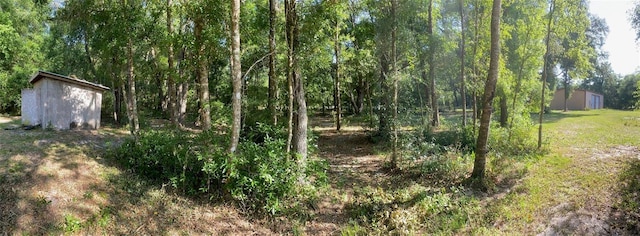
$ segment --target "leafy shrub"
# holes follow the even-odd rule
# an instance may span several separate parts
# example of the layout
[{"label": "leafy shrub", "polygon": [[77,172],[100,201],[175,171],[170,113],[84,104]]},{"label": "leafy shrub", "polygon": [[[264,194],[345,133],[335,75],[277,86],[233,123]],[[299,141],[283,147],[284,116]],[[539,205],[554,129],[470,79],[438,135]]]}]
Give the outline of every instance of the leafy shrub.
[{"label": "leafy shrub", "polygon": [[262,145],[251,142],[242,142],[239,146],[239,154],[234,156],[232,159],[227,188],[231,191],[232,196],[243,204],[251,209],[259,209],[261,205],[265,211],[274,214],[280,210],[281,206],[280,200],[288,197],[295,187],[297,179],[296,168],[295,162],[289,158],[283,148],[285,144],[280,140],[272,140],[267,138]]},{"label": "leafy shrub", "polygon": [[[215,194],[222,190],[228,191],[232,197],[248,210],[276,214],[285,209],[285,201],[292,198],[302,198],[313,195],[313,191],[301,190],[299,182],[315,184],[326,184],[327,180],[326,172],[327,163],[318,161],[309,161],[305,169],[300,169],[294,159],[286,153],[284,136],[280,128],[258,124],[245,134],[246,139],[240,142],[237,152],[230,156],[226,151],[228,138],[213,131],[196,134],[172,130],[157,130],[141,132],[137,139],[130,138],[112,152],[113,157],[123,165],[139,175],[157,183],[169,183],[172,187],[190,195],[201,193]],[[301,197],[298,193],[305,193]]]},{"label": "leafy shrub", "polygon": [[466,152],[470,152],[474,150],[476,142],[472,127],[467,126],[466,128],[457,128],[436,132],[435,132],[429,127],[422,129],[423,141],[426,142],[430,142],[437,145],[440,149],[439,152],[445,151],[445,147],[452,147]]},{"label": "leafy shrub", "polygon": [[[209,189],[211,177],[220,177],[216,171],[212,171],[210,166],[205,166],[205,161],[220,163],[225,159],[224,152],[219,148],[213,147],[202,141],[202,137],[198,137],[194,138],[192,134],[186,132],[171,130],[148,130],[140,132],[138,139],[127,139],[114,153],[116,159],[126,167],[132,170],[139,175],[151,180],[161,182],[168,182],[175,188],[185,190],[194,195],[199,190],[201,191]],[[215,167],[218,168],[223,168],[223,164]],[[203,134],[204,137],[209,137],[209,134]],[[209,172],[204,171],[206,167]]]},{"label": "leafy shrub", "polygon": [[535,155],[539,153],[537,146],[537,139],[535,135],[533,135],[535,128],[534,124],[530,121],[516,122],[511,128],[503,128],[494,123],[491,128],[489,139],[489,149],[498,156],[521,157],[525,157]]}]

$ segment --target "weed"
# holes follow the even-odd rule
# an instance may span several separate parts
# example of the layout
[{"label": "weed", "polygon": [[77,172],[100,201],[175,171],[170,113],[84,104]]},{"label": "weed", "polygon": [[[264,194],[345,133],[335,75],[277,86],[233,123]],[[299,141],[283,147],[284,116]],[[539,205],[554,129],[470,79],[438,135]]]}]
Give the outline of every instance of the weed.
[{"label": "weed", "polygon": [[37,196],[35,200],[35,204],[37,208],[41,209],[45,208],[51,204],[51,200],[48,199],[44,196],[40,195],[38,196]]},{"label": "weed", "polygon": [[69,214],[65,214],[64,218],[64,222],[62,224],[62,228],[64,231],[65,232],[71,233],[79,231],[83,226],[81,220],[74,216]]}]

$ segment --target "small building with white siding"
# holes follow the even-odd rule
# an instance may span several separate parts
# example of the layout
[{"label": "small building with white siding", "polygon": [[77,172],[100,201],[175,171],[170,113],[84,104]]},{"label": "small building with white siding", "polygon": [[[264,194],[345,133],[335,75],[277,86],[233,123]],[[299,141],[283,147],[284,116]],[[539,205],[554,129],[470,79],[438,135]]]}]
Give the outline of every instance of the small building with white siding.
[{"label": "small building with white siding", "polygon": [[76,78],[43,71],[40,71],[29,80],[33,85],[33,89],[22,89],[22,104],[21,109],[23,125],[39,125],[43,128],[49,127],[60,130],[73,129],[99,129],[100,125],[102,93],[110,89],[108,87]]}]

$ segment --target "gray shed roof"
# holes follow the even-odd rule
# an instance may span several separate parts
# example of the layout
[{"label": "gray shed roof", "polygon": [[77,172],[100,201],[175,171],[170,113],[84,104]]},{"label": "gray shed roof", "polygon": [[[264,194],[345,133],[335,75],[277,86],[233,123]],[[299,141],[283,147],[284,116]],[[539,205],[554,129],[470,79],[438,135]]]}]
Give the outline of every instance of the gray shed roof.
[{"label": "gray shed roof", "polygon": [[100,84],[98,84],[79,79],[61,75],[49,72],[43,71],[39,71],[30,79],[30,83],[33,84],[44,78],[48,78],[69,83],[91,88],[100,91],[104,91],[109,90],[109,88]]}]

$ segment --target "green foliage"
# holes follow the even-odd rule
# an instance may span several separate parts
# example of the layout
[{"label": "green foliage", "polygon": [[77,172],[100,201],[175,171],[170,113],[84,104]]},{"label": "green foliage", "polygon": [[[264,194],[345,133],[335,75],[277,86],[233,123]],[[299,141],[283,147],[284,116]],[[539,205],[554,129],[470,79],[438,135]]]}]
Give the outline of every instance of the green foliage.
[{"label": "green foliage", "polygon": [[282,210],[281,201],[288,198],[295,188],[298,176],[296,163],[290,159],[284,150],[284,144],[283,140],[272,140],[267,137],[262,144],[258,144],[251,142],[242,142],[239,147],[239,154],[233,158],[230,167],[229,178],[227,187],[230,191],[233,198],[240,201],[241,205],[253,210],[263,210],[271,214],[274,214]]},{"label": "green foliage", "polygon": [[212,178],[215,184],[220,183],[223,176],[221,172],[226,168],[226,156],[222,148],[210,145],[205,142],[225,143],[222,137],[208,133],[204,133],[197,137],[185,132],[168,130],[151,130],[141,132],[137,140],[133,138],[127,139],[119,148],[114,151],[114,157],[122,163],[127,168],[146,178],[163,183],[168,182],[175,188],[186,190],[189,194],[194,194],[199,191],[209,191]]},{"label": "green foliage", "polygon": [[401,235],[414,234],[421,232],[427,232],[431,234],[454,232],[463,228],[471,223],[468,216],[475,214],[481,210],[475,198],[463,195],[463,187],[453,187],[449,190],[443,189],[433,189],[417,185],[411,187],[394,191],[386,191],[380,188],[373,188],[369,187],[358,189],[354,192],[354,202],[347,208],[352,219],[359,223],[371,225],[374,234],[397,234]]},{"label": "green foliage", "polygon": [[72,215],[66,214],[64,218],[64,221],[62,225],[62,230],[63,228],[64,232],[72,233],[78,231],[82,228],[82,224],[81,220],[76,217]]},{"label": "green foliage", "polygon": [[533,122],[525,117],[516,117],[513,126],[510,128],[503,128],[494,122],[491,127],[489,139],[489,148],[496,156],[500,156],[514,158],[529,157],[540,154],[540,151],[537,147],[537,139],[535,135],[533,135],[537,127]]},{"label": "green foliage", "polygon": [[473,151],[475,148],[475,139],[472,127],[456,128],[451,130],[447,130],[435,132],[431,129],[423,129],[423,135],[424,141],[431,142],[440,146],[441,146],[443,151],[445,147],[454,148],[467,152]]},{"label": "green foliage", "polygon": [[146,130],[141,132],[137,138],[130,138],[112,152],[113,158],[137,174],[159,184],[167,183],[174,188],[190,195],[205,193],[211,194],[212,198],[226,190],[246,210],[271,214],[278,214],[288,207],[287,200],[294,199],[302,201],[306,198],[313,196],[314,192],[299,188],[301,182],[308,183],[312,186],[320,186],[327,183],[326,171],[328,167],[325,161],[310,160],[304,169],[300,169],[297,162],[286,153],[283,129],[258,123],[255,127],[249,129],[245,135],[247,139],[242,141],[236,154],[230,156],[226,151],[227,137],[214,132],[205,132],[198,134],[172,130]]}]

